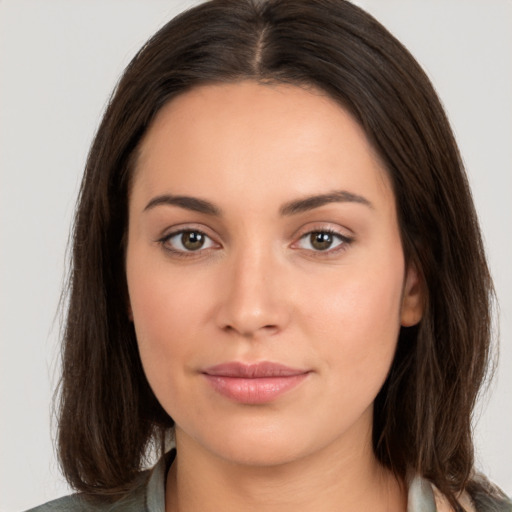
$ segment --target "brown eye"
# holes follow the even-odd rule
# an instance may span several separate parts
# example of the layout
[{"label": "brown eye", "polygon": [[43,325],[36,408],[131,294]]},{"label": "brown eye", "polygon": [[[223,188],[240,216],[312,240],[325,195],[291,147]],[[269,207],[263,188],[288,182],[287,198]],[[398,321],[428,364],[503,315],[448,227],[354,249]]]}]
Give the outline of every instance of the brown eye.
[{"label": "brown eye", "polygon": [[305,234],[301,237],[295,245],[295,247],[316,253],[324,252],[329,254],[338,249],[342,249],[348,247],[353,240],[352,238],[343,235],[339,233],[328,230],[322,231],[312,231]]},{"label": "brown eye", "polygon": [[166,236],[160,240],[164,248],[172,252],[186,254],[186,253],[199,252],[206,249],[214,248],[216,244],[209,236],[202,232],[197,230],[182,230]]},{"label": "brown eye", "polygon": [[202,248],[205,242],[205,234],[195,231],[188,231],[181,234],[181,243],[186,250],[193,251]]},{"label": "brown eye", "polygon": [[334,243],[335,237],[332,233],[326,232],[313,232],[309,235],[311,247],[319,251],[323,251],[331,248],[332,244]]}]

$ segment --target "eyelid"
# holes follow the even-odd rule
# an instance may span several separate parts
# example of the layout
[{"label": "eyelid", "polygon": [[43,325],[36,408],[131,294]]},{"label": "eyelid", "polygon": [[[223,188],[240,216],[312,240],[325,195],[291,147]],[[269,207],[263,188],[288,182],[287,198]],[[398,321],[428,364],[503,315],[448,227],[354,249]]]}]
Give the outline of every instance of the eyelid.
[{"label": "eyelid", "polygon": [[[156,242],[160,244],[165,251],[179,257],[197,257],[210,250],[220,248],[221,244],[217,242],[214,236],[208,233],[209,229],[205,229],[203,226],[199,227],[193,224],[181,224],[183,225],[174,226],[166,230],[165,234],[159,237]],[[169,241],[173,238],[183,234],[184,233],[198,233],[202,235],[210,241],[210,245],[207,247],[201,247],[196,250],[188,250],[185,248],[181,249],[170,246]]]},{"label": "eyelid", "polygon": [[[302,227],[296,231],[292,238],[294,240],[290,246],[292,249],[301,250],[315,255],[324,256],[333,255],[347,249],[349,245],[354,242],[354,236],[345,232],[352,231],[347,228],[339,226],[334,227],[332,223],[323,223],[310,223]],[[167,229],[164,235],[161,236],[155,241],[160,244],[165,251],[179,257],[197,257],[212,250],[222,248],[222,244],[217,241],[217,237],[213,234],[208,233],[212,230],[201,225],[193,224],[181,224]],[[169,245],[169,242],[172,238],[188,232],[194,232],[199,233],[209,240],[209,245],[206,247],[201,247],[195,250],[180,249]],[[340,242],[333,247],[324,250],[311,248],[299,247],[300,242],[314,233],[327,233],[337,238]]]},{"label": "eyelid", "polygon": [[[313,223],[302,227],[296,233],[293,237],[294,241],[291,245],[291,247],[298,250],[302,250],[309,253],[320,256],[329,256],[345,250],[355,241],[354,234],[347,234],[346,231],[350,231],[352,233],[348,228],[334,227],[332,223]],[[338,238],[341,242],[332,248],[321,250],[310,249],[299,247],[298,244],[307,237],[315,233],[327,233]]]},{"label": "eyelid", "polygon": [[334,234],[339,236],[345,239],[354,239],[354,232],[347,227],[334,222],[326,221],[315,221],[306,223],[296,230],[290,238],[297,239],[307,234],[315,232],[326,232]]}]

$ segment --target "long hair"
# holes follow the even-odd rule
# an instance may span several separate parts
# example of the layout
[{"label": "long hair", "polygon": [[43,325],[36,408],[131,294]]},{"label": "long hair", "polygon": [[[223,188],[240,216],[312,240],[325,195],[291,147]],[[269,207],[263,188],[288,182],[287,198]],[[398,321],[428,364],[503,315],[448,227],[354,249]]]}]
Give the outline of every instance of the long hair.
[{"label": "long hair", "polygon": [[59,456],[65,476],[76,489],[101,496],[129,489],[153,442],[158,446],[174,424],[154,397],[142,370],[134,330],[127,314],[127,292],[124,266],[128,192],[138,145],[160,108],[181,93],[201,84],[246,80],[314,86],[331,96],[358,121],[386,168],[394,190],[405,260],[417,267],[425,287],[425,313],[420,325],[400,331],[396,354],[387,379],[374,404],[373,449],[379,461],[402,479],[411,470],[431,480],[457,509],[456,494],[463,490],[483,488],[473,477],[472,411],[489,362],[492,286],[470,190],[453,134],[431,82],[410,54],[377,20],[345,0],[212,0],[179,15],[154,35],[131,61],[115,89],[89,153],[75,217],[69,304],[63,351],[63,375],[60,389]]}]

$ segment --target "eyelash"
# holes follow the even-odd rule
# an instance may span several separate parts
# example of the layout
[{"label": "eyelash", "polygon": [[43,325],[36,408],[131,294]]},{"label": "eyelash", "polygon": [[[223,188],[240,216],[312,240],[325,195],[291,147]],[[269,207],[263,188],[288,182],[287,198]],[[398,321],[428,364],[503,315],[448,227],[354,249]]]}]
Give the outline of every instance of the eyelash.
[{"label": "eyelash", "polygon": [[[217,245],[212,238],[203,231],[199,229],[181,229],[166,235],[158,240],[165,251],[172,253],[173,256],[184,258],[196,257],[201,254],[215,248],[212,246]],[[302,234],[297,241],[292,244],[293,248],[301,249],[300,247],[293,247],[302,241],[316,234],[329,235],[337,239],[340,242],[333,248],[327,248],[326,250],[302,249],[316,255],[327,257],[338,253],[347,249],[350,244],[354,241],[354,238],[344,235],[333,229],[325,228],[313,229]],[[196,250],[178,249],[172,247],[169,243],[173,238],[181,236],[186,233],[199,235],[209,240],[211,245],[208,247],[201,247]],[[181,239],[179,243],[183,244]]]},{"label": "eyelash", "polygon": [[315,256],[318,255],[325,257],[334,255],[339,253],[339,252],[347,250],[348,246],[354,241],[355,238],[344,235],[333,229],[325,228],[320,229],[312,229],[301,235],[297,242],[292,245],[296,245],[303,240],[307,240],[309,236],[309,238],[313,235],[317,234],[328,235],[338,239],[339,243],[334,248],[330,248],[323,250],[306,249],[304,250],[311,251]]},{"label": "eyelash", "polygon": [[[201,247],[197,250],[177,249],[172,247],[169,243],[173,238],[177,237],[182,236],[187,233],[199,235],[204,237],[215,245],[215,243],[210,236],[209,236],[203,231],[199,229],[181,229],[166,235],[157,241],[162,245],[162,246],[165,251],[172,253],[173,256],[182,257],[180,258],[197,257],[200,253],[204,253],[204,251],[208,251],[214,247],[207,247],[205,248]],[[181,241],[179,242],[183,245]]]}]

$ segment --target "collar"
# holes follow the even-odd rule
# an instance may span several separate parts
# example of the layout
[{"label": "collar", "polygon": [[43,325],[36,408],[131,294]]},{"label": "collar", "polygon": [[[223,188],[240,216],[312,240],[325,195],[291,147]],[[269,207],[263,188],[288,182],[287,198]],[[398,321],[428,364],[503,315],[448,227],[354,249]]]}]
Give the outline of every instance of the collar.
[{"label": "collar", "polygon": [[[409,480],[407,512],[449,512],[451,509],[439,493],[437,493],[430,482],[416,474]],[[145,504],[146,512],[165,512],[165,485],[167,472],[174,460],[176,455],[176,450],[174,448],[162,457],[154,467],[147,483],[145,495]]]}]

